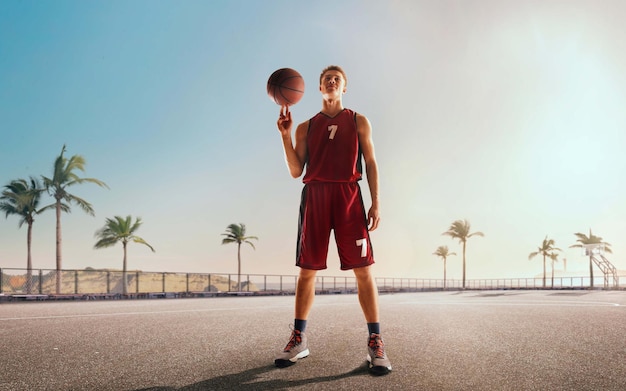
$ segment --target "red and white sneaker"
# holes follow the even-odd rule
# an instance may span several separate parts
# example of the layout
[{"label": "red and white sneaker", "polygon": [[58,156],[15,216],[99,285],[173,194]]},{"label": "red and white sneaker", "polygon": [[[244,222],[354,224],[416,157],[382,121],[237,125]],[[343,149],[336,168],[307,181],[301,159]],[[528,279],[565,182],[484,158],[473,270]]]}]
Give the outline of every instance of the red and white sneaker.
[{"label": "red and white sneaker", "polygon": [[368,350],[367,359],[369,363],[369,370],[371,374],[378,376],[388,374],[392,369],[391,363],[386,354],[384,348],[384,343],[380,334],[371,333],[368,342]]},{"label": "red and white sneaker", "polygon": [[308,356],[309,352],[306,334],[297,330],[293,330],[290,338],[287,344],[281,353],[275,358],[275,365],[279,368],[284,368],[292,365],[296,363],[298,359],[304,358]]}]

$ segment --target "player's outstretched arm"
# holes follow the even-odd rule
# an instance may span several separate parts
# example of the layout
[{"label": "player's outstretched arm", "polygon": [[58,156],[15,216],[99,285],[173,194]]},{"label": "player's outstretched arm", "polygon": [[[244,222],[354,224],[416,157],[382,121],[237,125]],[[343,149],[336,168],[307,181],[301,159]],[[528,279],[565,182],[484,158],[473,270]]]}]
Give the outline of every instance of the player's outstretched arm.
[{"label": "player's outstretched arm", "polygon": [[307,150],[306,143],[306,134],[308,130],[307,122],[301,124],[296,128],[295,137],[295,146],[293,142],[291,129],[293,124],[290,112],[288,106],[282,106],[279,117],[277,122],[277,126],[282,138],[285,157],[288,169],[292,177],[296,178],[302,175],[306,159]]}]

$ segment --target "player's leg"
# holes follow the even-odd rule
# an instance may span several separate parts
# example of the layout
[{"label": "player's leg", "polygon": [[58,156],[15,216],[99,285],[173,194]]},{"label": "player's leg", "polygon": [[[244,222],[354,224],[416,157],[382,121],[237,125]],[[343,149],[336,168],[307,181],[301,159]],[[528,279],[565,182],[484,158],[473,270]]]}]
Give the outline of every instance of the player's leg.
[{"label": "player's leg", "polygon": [[357,281],[358,293],[358,298],[365,318],[367,323],[379,323],[378,289],[376,283],[372,274],[370,265],[364,267],[360,267],[353,269]]},{"label": "player's leg", "polygon": [[329,211],[327,204],[329,198],[324,186],[307,186],[303,189],[300,208],[296,265],[300,267],[300,272],[296,289],[294,325],[290,339],[285,347],[275,360],[275,366],[282,367],[293,365],[298,359],[306,357],[309,353],[305,331],[307,318],[313,304],[315,293],[315,279],[317,270],[326,269],[326,258],[331,228],[331,223]]},{"label": "player's leg", "polygon": [[353,269],[357,280],[358,296],[361,307],[367,323],[369,336],[368,338],[367,357],[369,364],[370,372],[375,375],[384,375],[390,372],[392,368],[390,361],[385,352],[384,343],[381,335],[379,319],[378,289],[374,278],[371,272],[371,266],[366,266]]},{"label": "player's leg", "polygon": [[275,365],[280,368],[288,367],[296,363],[299,359],[307,357],[309,354],[308,344],[305,331],[307,318],[313,304],[315,293],[315,282],[316,270],[313,270],[301,268],[296,289],[294,326],[289,340],[281,353],[275,358]]},{"label": "player's leg", "polygon": [[342,269],[352,269],[357,280],[358,298],[367,323],[368,335],[367,357],[370,364],[370,372],[375,375],[385,375],[391,370],[391,364],[386,355],[380,330],[379,315],[378,288],[370,267],[374,262],[373,252],[367,227],[367,220],[360,190],[357,184],[348,184],[341,187],[338,198],[345,212],[343,216],[335,226],[335,235],[341,259]]},{"label": "player's leg", "polygon": [[307,319],[314,300],[315,290],[315,279],[317,270],[322,270],[327,268],[326,260],[328,251],[330,234],[332,227],[332,222],[329,203],[330,199],[328,188],[322,184],[311,185],[307,184],[303,190],[301,201],[299,221],[296,265],[300,267],[300,271],[296,291],[296,297],[295,314],[296,322]]},{"label": "player's leg", "polygon": [[315,290],[315,279],[317,270],[327,269],[326,260],[328,251],[330,234],[332,227],[329,202],[330,198],[326,185],[306,185],[302,192],[299,221],[296,265],[300,267],[300,271],[296,291],[295,315],[296,321],[307,319],[314,300]]},{"label": "player's leg", "polygon": [[365,317],[368,323],[379,323],[378,304],[378,291],[376,283],[372,275],[370,266],[374,263],[373,251],[367,227],[367,220],[359,185],[350,183],[338,186],[335,195],[335,235],[342,269],[347,270],[352,269],[357,281],[359,301]]},{"label": "player's leg", "polygon": [[[295,320],[306,320],[307,319],[314,301],[315,293],[315,279],[317,271],[308,269],[301,268],[296,289],[295,306]],[[299,331],[305,331],[303,329]]]}]

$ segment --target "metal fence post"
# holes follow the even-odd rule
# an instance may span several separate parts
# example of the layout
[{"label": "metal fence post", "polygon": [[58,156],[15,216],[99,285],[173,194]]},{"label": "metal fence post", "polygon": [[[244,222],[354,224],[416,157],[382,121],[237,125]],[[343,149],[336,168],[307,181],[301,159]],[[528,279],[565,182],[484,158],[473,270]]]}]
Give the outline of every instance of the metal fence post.
[{"label": "metal fence post", "polygon": [[164,271],[162,274],[162,292],[164,293],[166,292],[165,288],[165,284],[166,274]]},{"label": "metal fence post", "polygon": [[0,294],[4,293],[3,292],[3,275],[2,268],[0,268]]}]

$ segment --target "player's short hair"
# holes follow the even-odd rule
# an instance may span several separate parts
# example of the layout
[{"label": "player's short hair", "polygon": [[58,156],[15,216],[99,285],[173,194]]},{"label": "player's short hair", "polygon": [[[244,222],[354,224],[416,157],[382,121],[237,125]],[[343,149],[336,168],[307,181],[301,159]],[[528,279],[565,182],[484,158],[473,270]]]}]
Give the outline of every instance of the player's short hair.
[{"label": "player's short hair", "polygon": [[337,71],[341,73],[344,80],[346,87],[347,85],[347,77],[345,72],[340,66],[336,65],[330,65],[325,68],[322,71],[320,75],[320,86],[322,82],[322,79],[325,73],[332,70]]}]

